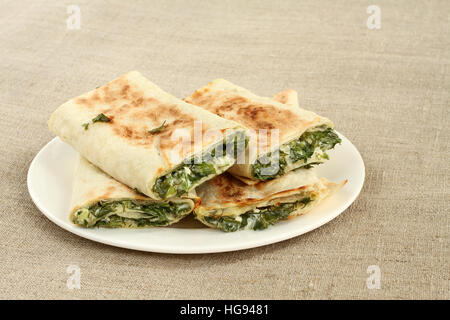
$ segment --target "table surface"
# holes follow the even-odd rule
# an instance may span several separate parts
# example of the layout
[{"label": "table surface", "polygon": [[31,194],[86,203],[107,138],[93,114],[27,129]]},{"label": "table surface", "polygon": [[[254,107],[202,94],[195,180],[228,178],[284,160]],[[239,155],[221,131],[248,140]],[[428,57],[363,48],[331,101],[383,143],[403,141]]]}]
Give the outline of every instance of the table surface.
[{"label": "table surface", "polygon": [[[403,298],[450,299],[449,250],[449,176],[450,34],[450,1],[375,1],[381,12],[381,29],[369,29],[367,8],[374,1],[293,1],[269,1],[76,1],[80,10],[80,29],[75,29],[68,6],[74,1],[4,1],[0,13],[0,117],[0,140],[2,151],[0,158],[0,298],[119,298],[156,299],[193,298],[266,299],[355,298],[368,299]],[[300,105],[332,119],[338,129],[358,147],[366,164],[366,181],[362,193],[355,203],[335,220],[312,232],[284,242],[245,251],[203,255],[175,255],[144,253],[102,245],[68,233],[45,218],[33,204],[28,194],[26,180],[27,170],[34,155],[54,136],[47,130],[47,120],[52,111],[65,101],[132,70],[138,70],[167,91],[181,98],[215,78],[225,78],[265,97],[287,88],[299,91]],[[69,264],[79,266],[81,273],[81,288],[70,290],[67,285]],[[381,289],[371,289],[367,284],[369,266],[379,266]]]}]

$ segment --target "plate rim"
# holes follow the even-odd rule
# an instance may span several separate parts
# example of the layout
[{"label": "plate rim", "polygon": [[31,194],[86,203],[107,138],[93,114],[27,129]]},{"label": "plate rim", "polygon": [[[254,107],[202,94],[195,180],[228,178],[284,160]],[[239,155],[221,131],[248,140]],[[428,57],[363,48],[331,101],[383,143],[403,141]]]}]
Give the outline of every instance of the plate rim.
[{"label": "plate rim", "polygon": [[[51,221],[63,229],[83,238],[111,246],[134,250],[147,252],[177,254],[203,254],[239,251],[264,246],[284,241],[310,232],[328,223],[344,212],[359,196],[365,183],[365,165],[362,157],[359,151],[354,144],[341,133],[337,132],[339,136],[347,141],[354,150],[359,158],[362,166],[362,175],[361,183],[358,190],[348,198],[342,206],[332,214],[328,215],[317,221],[308,225],[300,231],[293,230],[289,232],[285,232],[267,239],[259,240],[255,243],[251,241],[245,242],[241,244],[231,246],[204,248],[187,248],[160,246],[153,244],[150,248],[147,243],[146,246],[135,244],[125,243],[120,240],[113,241],[94,234],[86,234],[84,230],[61,220],[58,216],[51,213],[43,206],[37,195],[31,186],[31,176],[36,164],[38,158],[53,144],[59,141],[64,143],[59,137],[55,137],[43,146],[34,157],[29,166],[27,174],[27,186],[28,192],[33,202],[40,212]],[[201,229],[205,232],[212,231],[209,229]]]}]

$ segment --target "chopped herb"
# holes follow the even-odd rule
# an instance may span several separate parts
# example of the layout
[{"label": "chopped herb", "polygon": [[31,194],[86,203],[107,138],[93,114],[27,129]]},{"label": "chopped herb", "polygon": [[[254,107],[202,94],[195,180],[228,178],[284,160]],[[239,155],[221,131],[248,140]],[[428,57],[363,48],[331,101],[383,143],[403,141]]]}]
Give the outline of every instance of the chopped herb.
[{"label": "chopped herb", "polygon": [[[231,135],[224,139],[222,149],[227,151],[220,154],[215,154],[214,150],[208,151],[198,158],[192,158],[171,172],[157,179],[152,189],[156,193],[163,199],[169,198],[175,196],[181,196],[196,186],[201,179],[222,173],[234,163],[234,154],[242,152],[245,148],[247,144],[247,138],[243,132],[239,132],[235,135]],[[235,148],[230,147],[227,150],[227,145],[236,146]]]},{"label": "chopped herb", "polygon": [[112,228],[123,227],[130,227],[134,228],[154,226],[165,226],[177,221],[186,215],[191,211],[191,206],[185,202],[161,202],[130,200],[102,200],[88,207],[81,208],[75,212],[72,221],[79,226],[90,228],[95,227],[108,227]]},{"label": "chopped herb", "polygon": [[[172,172],[162,177],[158,178],[152,190],[157,193],[162,198],[169,198],[176,195],[180,196],[183,194],[188,192],[197,182],[205,177],[216,174],[216,170],[213,162],[207,162],[195,163],[193,158],[190,164],[185,164]],[[229,167],[233,163],[230,159]]]},{"label": "chopped herb", "polygon": [[96,117],[92,119],[92,123],[101,122],[110,122],[110,118],[108,118],[105,114],[101,113],[100,114],[96,116]]},{"label": "chopped herb", "polygon": [[[110,118],[108,118],[105,114],[101,113],[91,120],[93,122],[91,123],[100,122],[110,122]],[[89,124],[89,122],[85,123],[83,123],[82,126],[86,130],[88,130]]]},{"label": "chopped herb", "polygon": [[231,232],[248,229],[251,230],[263,230],[276,223],[283,220],[286,220],[293,211],[304,208],[314,200],[310,197],[306,197],[295,202],[278,204],[264,207],[257,208],[257,210],[250,210],[237,217],[229,216],[208,216],[200,217],[201,220],[212,226],[225,232]]},{"label": "chopped herb", "polygon": [[328,156],[325,151],[334,148],[336,144],[341,143],[341,140],[334,130],[330,128],[324,128],[323,130],[309,131],[305,133],[299,138],[288,143],[282,146],[287,147],[288,151],[284,148],[280,148],[278,153],[274,154],[270,153],[260,156],[252,166],[253,176],[257,179],[264,181],[273,179],[284,174],[289,163],[298,163],[299,167],[309,168],[312,164],[319,164],[319,162],[315,162],[308,165],[307,162],[314,154],[316,150],[321,150],[320,159],[328,159]]},{"label": "chopped herb", "polygon": [[166,125],[165,126],[166,121],[164,121],[161,126],[158,127],[150,130],[149,131],[150,134],[153,134],[161,132],[165,127]]}]

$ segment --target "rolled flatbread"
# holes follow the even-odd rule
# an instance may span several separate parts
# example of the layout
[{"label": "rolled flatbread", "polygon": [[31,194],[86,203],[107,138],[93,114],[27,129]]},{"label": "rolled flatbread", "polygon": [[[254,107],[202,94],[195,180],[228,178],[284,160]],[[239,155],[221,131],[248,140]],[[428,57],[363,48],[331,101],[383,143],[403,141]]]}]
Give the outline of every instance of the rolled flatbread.
[{"label": "rolled flatbread", "polygon": [[216,177],[199,186],[196,191],[201,200],[201,204],[194,210],[195,217],[207,226],[227,232],[242,230],[261,230],[280,221],[292,218],[305,213],[317,206],[322,200],[338,191],[347,181],[338,184],[329,181],[324,178],[318,179],[313,169],[299,169],[288,173],[276,179],[252,185],[248,185],[226,173]]},{"label": "rolled flatbread", "polygon": [[245,128],[236,122],[222,118],[199,107],[188,104],[168,94],[136,71],[132,71],[107,84],[64,103],[52,114],[48,123],[50,130],[74,148],[84,157],[117,180],[141,192],[154,199],[165,199],[186,194],[196,186],[226,170],[235,163],[235,156],[245,149],[248,138]]},{"label": "rolled flatbread", "polygon": [[224,118],[238,122],[252,131],[249,146],[245,153],[245,157],[238,157],[237,163],[228,170],[232,175],[247,178],[242,180],[266,181],[279,177],[297,168],[321,163],[329,158],[326,151],[333,148],[336,144],[342,141],[333,129],[333,123],[329,120],[314,113],[300,108],[293,108],[273,99],[258,96],[243,88],[222,79],[218,79],[199,89],[184,100],[190,103],[197,105]]},{"label": "rolled flatbread", "polygon": [[174,223],[191,213],[199,199],[193,196],[190,198],[172,198],[169,200],[154,200],[140,193],[117,181],[90,163],[83,157],[79,156],[78,164],[75,171],[70,214],[70,221],[79,226],[83,227],[140,228],[158,226],[166,226]]}]

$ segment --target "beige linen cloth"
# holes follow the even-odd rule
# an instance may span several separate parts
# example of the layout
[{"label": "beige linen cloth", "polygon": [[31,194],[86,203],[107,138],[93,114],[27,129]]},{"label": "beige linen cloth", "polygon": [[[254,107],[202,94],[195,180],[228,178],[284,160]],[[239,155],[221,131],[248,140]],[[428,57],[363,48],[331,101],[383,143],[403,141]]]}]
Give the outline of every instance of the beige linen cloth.
[{"label": "beige linen cloth", "polygon": [[[450,34],[449,1],[234,1],[80,1],[3,1],[0,12],[0,146],[0,298],[134,298],[141,299],[208,298],[256,299],[260,298],[327,299],[450,298],[449,249]],[[52,137],[46,123],[52,111],[65,101],[136,68],[165,90],[182,98],[209,81],[222,77],[261,95],[270,96],[286,88],[298,89],[300,105],[333,120],[337,129],[356,145],[365,160],[366,178],[364,189],[355,203],[335,220],[312,232],[284,242],[245,251],[203,255],[176,255],[145,253],[112,247],[86,240],[61,229],[44,217],[31,201],[27,191],[26,174],[32,158]],[[376,4],[381,11],[381,29],[369,29],[367,7]],[[67,267],[77,265],[81,272],[81,289],[69,289]],[[381,289],[372,289],[366,284],[369,266],[379,266]],[[67,7],[75,3],[81,12],[80,29],[69,17],[77,12]]]}]

